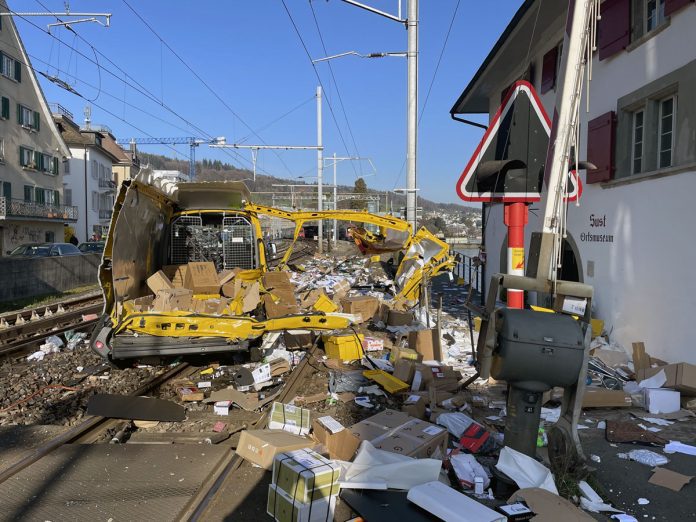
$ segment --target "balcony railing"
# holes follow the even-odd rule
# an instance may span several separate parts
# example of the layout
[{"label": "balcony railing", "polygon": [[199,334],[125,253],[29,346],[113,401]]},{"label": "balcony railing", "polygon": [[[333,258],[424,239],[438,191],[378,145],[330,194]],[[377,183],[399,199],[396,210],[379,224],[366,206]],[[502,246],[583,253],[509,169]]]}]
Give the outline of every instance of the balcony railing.
[{"label": "balcony railing", "polygon": [[49,103],[49,108],[53,114],[61,114],[67,117],[71,120],[75,120],[74,119],[73,113],[68,110],[59,103]]},{"label": "balcony railing", "polygon": [[100,178],[98,184],[99,187],[102,188],[115,189],[116,186],[115,182],[109,179],[104,178]]},{"label": "balcony railing", "polygon": [[56,205],[0,197],[0,218],[5,218],[20,217],[31,218],[54,219],[58,221],[76,221],[78,218],[78,210],[76,206]]},{"label": "balcony railing", "polygon": [[112,209],[99,209],[99,219],[111,219],[112,213]]}]

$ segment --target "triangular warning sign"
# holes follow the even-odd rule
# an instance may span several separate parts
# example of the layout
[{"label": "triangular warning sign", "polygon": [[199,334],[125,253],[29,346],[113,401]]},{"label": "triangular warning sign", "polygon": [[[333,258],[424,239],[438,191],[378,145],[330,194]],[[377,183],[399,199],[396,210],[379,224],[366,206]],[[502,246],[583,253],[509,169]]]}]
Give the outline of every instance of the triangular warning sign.
[{"label": "triangular warning sign", "polygon": [[[462,174],[457,184],[457,192],[461,199],[468,201],[489,202],[493,201],[510,202],[534,202],[540,200],[540,191],[543,181],[544,167],[549,141],[551,122],[534,88],[529,82],[521,80],[512,85]],[[569,201],[575,200],[582,191],[581,183],[576,173],[571,171],[568,183]]]}]

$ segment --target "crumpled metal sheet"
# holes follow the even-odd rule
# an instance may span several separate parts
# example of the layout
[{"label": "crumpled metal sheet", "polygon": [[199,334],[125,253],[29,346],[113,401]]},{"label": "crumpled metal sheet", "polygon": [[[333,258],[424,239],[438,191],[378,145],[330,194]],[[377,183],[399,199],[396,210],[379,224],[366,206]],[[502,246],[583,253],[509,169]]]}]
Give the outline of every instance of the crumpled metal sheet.
[{"label": "crumpled metal sheet", "polygon": [[605,436],[607,441],[615,443],[633,443],[654,446],[667,444],[668,441],[656,434],[640,427],[630,422],[607,420]]}]

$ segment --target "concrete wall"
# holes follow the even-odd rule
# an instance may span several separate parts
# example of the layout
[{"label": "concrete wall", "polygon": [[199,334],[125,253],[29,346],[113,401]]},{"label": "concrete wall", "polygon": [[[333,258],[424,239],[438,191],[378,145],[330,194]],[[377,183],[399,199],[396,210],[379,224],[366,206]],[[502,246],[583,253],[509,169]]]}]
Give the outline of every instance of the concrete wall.
[{"label": "concrete wall", "polygon": [[34,259],[18,258],[0,258],[0,302],[65,291],[78,287],[98,283],[98,269],[101,259],[101,254],[85,254],[83,255],[38,258]]}]

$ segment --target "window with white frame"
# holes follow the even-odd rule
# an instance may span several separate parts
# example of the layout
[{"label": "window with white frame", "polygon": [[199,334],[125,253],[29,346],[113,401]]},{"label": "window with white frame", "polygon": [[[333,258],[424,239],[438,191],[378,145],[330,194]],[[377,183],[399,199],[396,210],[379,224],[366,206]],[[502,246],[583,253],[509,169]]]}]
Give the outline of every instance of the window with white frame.
[{"label": "window with white frame", "polygon": [[92,197],[91,195],[92,203],[92,210],[97,211],[99,208],[99,195],[97,191],[92,191]]},{"label": "window with white frame", "polygon": [[20,166],[33,169],[36,168],[35,159],[35,152],[31,149],[26,147],[20,146],[19,148],[20,162]]},{"label": "window with white frame", "polygon": [[645,22],[645,34],[659,27],[665,20],[665,0],[646,0],[645,7],[645,14],[644,18]]},{"label": "window with white frame", "polygon": [[0,74],[6,77],[16,81],[21,81],[17,74],[19,66],[17,61],[4,53],[0,53]]},{"label": "window with white frame", "polygon": [[672,164],[674,144],[674,137],[675,135],[674,128],[676,108],[676,97],[669,97],[659,102],[658,139],[658,168],[670,167]]},{"label": "window with white frame", "polygon": [[632,144],[632,174],[640,173],[643,169],[644,131],[644,121],[645,111],[642,109],[633,113]]}]

